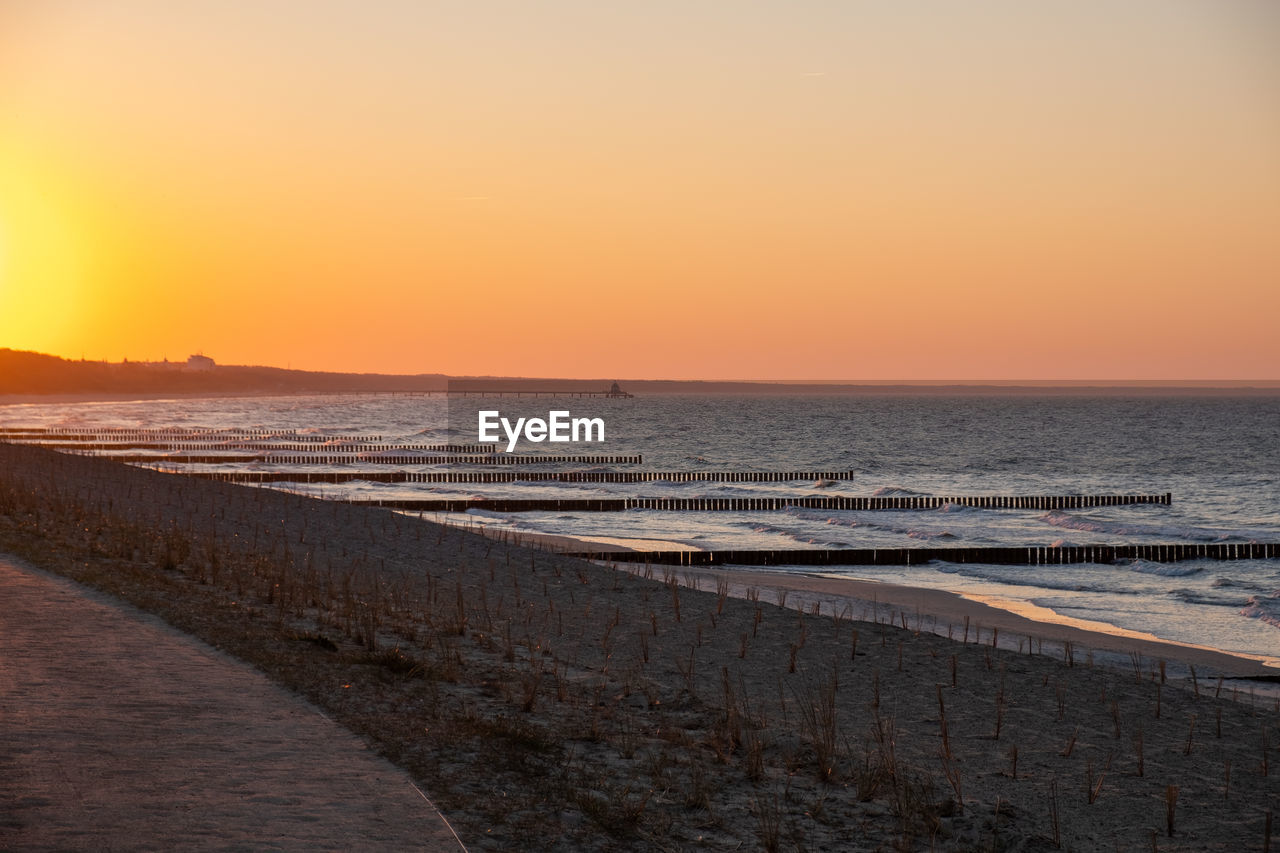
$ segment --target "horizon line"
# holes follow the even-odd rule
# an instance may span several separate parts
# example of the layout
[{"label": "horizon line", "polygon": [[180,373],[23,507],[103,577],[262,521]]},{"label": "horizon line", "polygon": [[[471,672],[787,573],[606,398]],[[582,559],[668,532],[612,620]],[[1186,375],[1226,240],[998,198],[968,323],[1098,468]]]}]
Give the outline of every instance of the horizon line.
[{"label": "horizon line", "polygon": [[[1097,378],[898,378],[844,378],[832,379],[810,378],[761,378],[625,377],[619,374],[613,379],[603,377],[543,376],[485,373],[449,373],[433,371],[420,371],[409,373],[388,373],[347,369],[321,369],[263,364],[218,364],[220,368],[266,369],[305,373],[318,373],[392,377],[428,376],[433,375],[448,379],[496,379],[585,382],[592,381],[702,383],[729,383],[779,385],[843,386],[958,386],[1045,387],[1280,387],[1280,378],[1220,378],[1203,379],[1181,378],[1172,379],[1138,378],[1111,379]],[[51,357],[73,363],[80,362],[121,365],[130,363],[143,365],[159,363],[155,361],[126,358],[114,363],[109,359],[77,358],[0,346],[11,353]],[[177,366],[182,361],[168,362]]]}]

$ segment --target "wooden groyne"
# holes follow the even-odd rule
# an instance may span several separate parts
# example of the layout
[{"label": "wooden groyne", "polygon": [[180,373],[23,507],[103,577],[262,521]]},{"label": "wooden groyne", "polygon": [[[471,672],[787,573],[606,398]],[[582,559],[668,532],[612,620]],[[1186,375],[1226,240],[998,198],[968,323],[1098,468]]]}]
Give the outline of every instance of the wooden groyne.
[{"label": "wooden groyne", "polygon": [[641,455],[611,456],[513,454],[501,453],[483,456],[451,455],[426,456],[348,454],[341,455],[321,454],[295,455],[269,454],[171,455],[130,453],[98,457],[113,461],[167,465],[256,463],[272,465],[333,465],[358,463],[388,465],[427,465],[458,464],[495,466],[537,464],[582,464],[605,465],[642,463]]},{"label": "wooden groyne", "polygon": [[40,440],[36,441],[19,441],[10,439],[11,443],[32,445],[51,450],[65,450],[87,452],[109,452],[129,450],[154,450],[174,452],[248,450],[264,453],[298,452],[365,453],[396,451],[406,452],[410,451],[455,454],[485,454],[497,452],[495,445],[411,444],[378,444],[342,441],[320,446],[299,442],[261,442],[230,440],[220,442],[150,441],[89,442]]},{"label": "wooden groyne", "polygon": [[836,496],[735,498],[656,498],[546,499],[367,499],[349,501],[353,503],[427,512],[464,512],[471,509],[504,513],[541,511],[558,512],[615,512],[640,509],[667,511],[721,511],[738,512],[775,511],[795,508],[831,511],[925,510],[950,505],[989,509],[1025,509],[1048,510],[1143,504],[1171,504],[1171,493],[1159,495],[976,496],[890,496],[852,497]]},{"label": "wooden groyne", "polygon": [[740,565],[745,566],[910,566],[936,562],[1038,566],[1093,563],[1102,564],[1139,560],[1160,563],[1201,559],[1218,561],[1280,559],[1280,543],[1252,543],[1196,543],[1064,546],[903,548],[740,550],[708,551],[573,551],[568,555],[592,560],[686,566]]},{"label": "wooden groyne", "polygon": [[285,471],[202,471],[190,473],[193,477],[239,483],[346,483],[360,480],[385,483],[444,483],[489,484],[524,482],[603,483],[629,484],[655,482],[810,482],[820,480],[852,480],[855,472],[765,472],[743,471],[656,472],[640,471],[562,471],[556,472],[534,471],[508,472],[476,471],[424,472],[394,471],[342,471],[320,472]]},{"label": "wooden groyne", "polygon": [[324,435],[299,432],[295,430],[187,428],[152,428],[148,429],[99,427],[87,428],[16,428],[0,428],[0,440],[16,443],[36,443],[43,440],[59,440],[69,442],[162,441],[207,441],[218,438],[263,440],[284,439],[292,442],[321,443],[337,440],[351,443],[382,442],[382,435]]}]

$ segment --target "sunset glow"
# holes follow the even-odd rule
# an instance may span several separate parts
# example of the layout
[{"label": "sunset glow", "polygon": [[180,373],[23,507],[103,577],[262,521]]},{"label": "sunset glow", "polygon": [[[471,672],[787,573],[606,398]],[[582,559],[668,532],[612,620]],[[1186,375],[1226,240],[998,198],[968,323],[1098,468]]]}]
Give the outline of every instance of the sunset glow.
[{"label": "sunset glow", "polygon": [[0,345],[84,358],[177,359],[200,350],[222,362],[331,370],[647,378],[980,379],[1272,379],[1280,377],[1280,58],[1280,7],[1264,0],[1209,4],[1187,0],[1135,0],[1103,6],[1067,2],[703,4],[445,3],[192,3],[19,1],[0,8]]}]

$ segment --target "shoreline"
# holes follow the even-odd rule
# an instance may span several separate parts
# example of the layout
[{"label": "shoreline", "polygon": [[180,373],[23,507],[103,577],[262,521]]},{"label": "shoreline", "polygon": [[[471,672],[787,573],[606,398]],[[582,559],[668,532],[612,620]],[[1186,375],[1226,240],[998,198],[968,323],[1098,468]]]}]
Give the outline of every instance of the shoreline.
[{"label": "shoreline", "polygon": [[1018,648],[1017,640],[1033,639],[1054,644],[1072,643],[1078,653],[1090,651],[1108,653],[1116,658],[1108,663],[1128,665],[1127,656],[1134,652],[1145,658],[1210,669],[1215,674],[1244,679],[1266,679],[1280,677],[1280,669],[1266,666],[1262,660],[1221,650],[1128,633],[1115,633],[1051,621],[1034,619],[1004,607],[949,591],[866,579],[787,572],[775,572],[746,568],[723,572],[701,572],[704,577],[726,577],[742,585],[778,587],[873,608],[873,622],[875,608],[889,608],[913,621],[919,616],[932,618],[935,632],[944,637],[951,633],[937,629],[944,623],[954,628],[957,637],[966,621],[973,627],[975,638],[996,630],[1002,648]]}]

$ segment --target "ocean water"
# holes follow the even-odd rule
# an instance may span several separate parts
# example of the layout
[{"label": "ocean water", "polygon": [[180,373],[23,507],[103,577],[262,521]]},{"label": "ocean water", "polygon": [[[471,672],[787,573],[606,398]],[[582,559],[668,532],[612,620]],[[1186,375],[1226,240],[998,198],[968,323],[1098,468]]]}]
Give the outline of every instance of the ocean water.
[{"label": "ocean water", "polygon": [[[1173,503],[1054,511],[957,508],[923,511],[844,512],[797,509],[773,512],[466,513],[446,521],[664,547],[763,549],[1280,541],[1280,396],[881,395],[735,396],[717,394],[642,396],[632,399],[354,395],[0,406],[0,428],[262,429],[304,433],[337,444],[356,436],[379,435],[386,444],[477,443],[477,409],[496,409],[504,417],[544,417],[553,409],[605,421],[604,442],[568,444],[520,441],[518,454],[641,454],[640,465],[541,464],[529,470],[765,471],[845,471],[851,477],[837,482],[576,484],[536,482],[496,484],[282,484],[276,486],[327,498],[604,497],[725,497],[882,494],[1021,495],[1172,493]],[[1041,616],[1256,656],[1280,667],[1280,560],[1020,566],[933,563],[910,567],[855,567],[847,575],[943,589],[1017,609],[1042,608]],[[274,466],[295,471],[388,470],[389,465],[355,464]],[[174,466],[202,470],[272,469],[262,462]],[[472,469],[425,462],[405,470]]]}]

